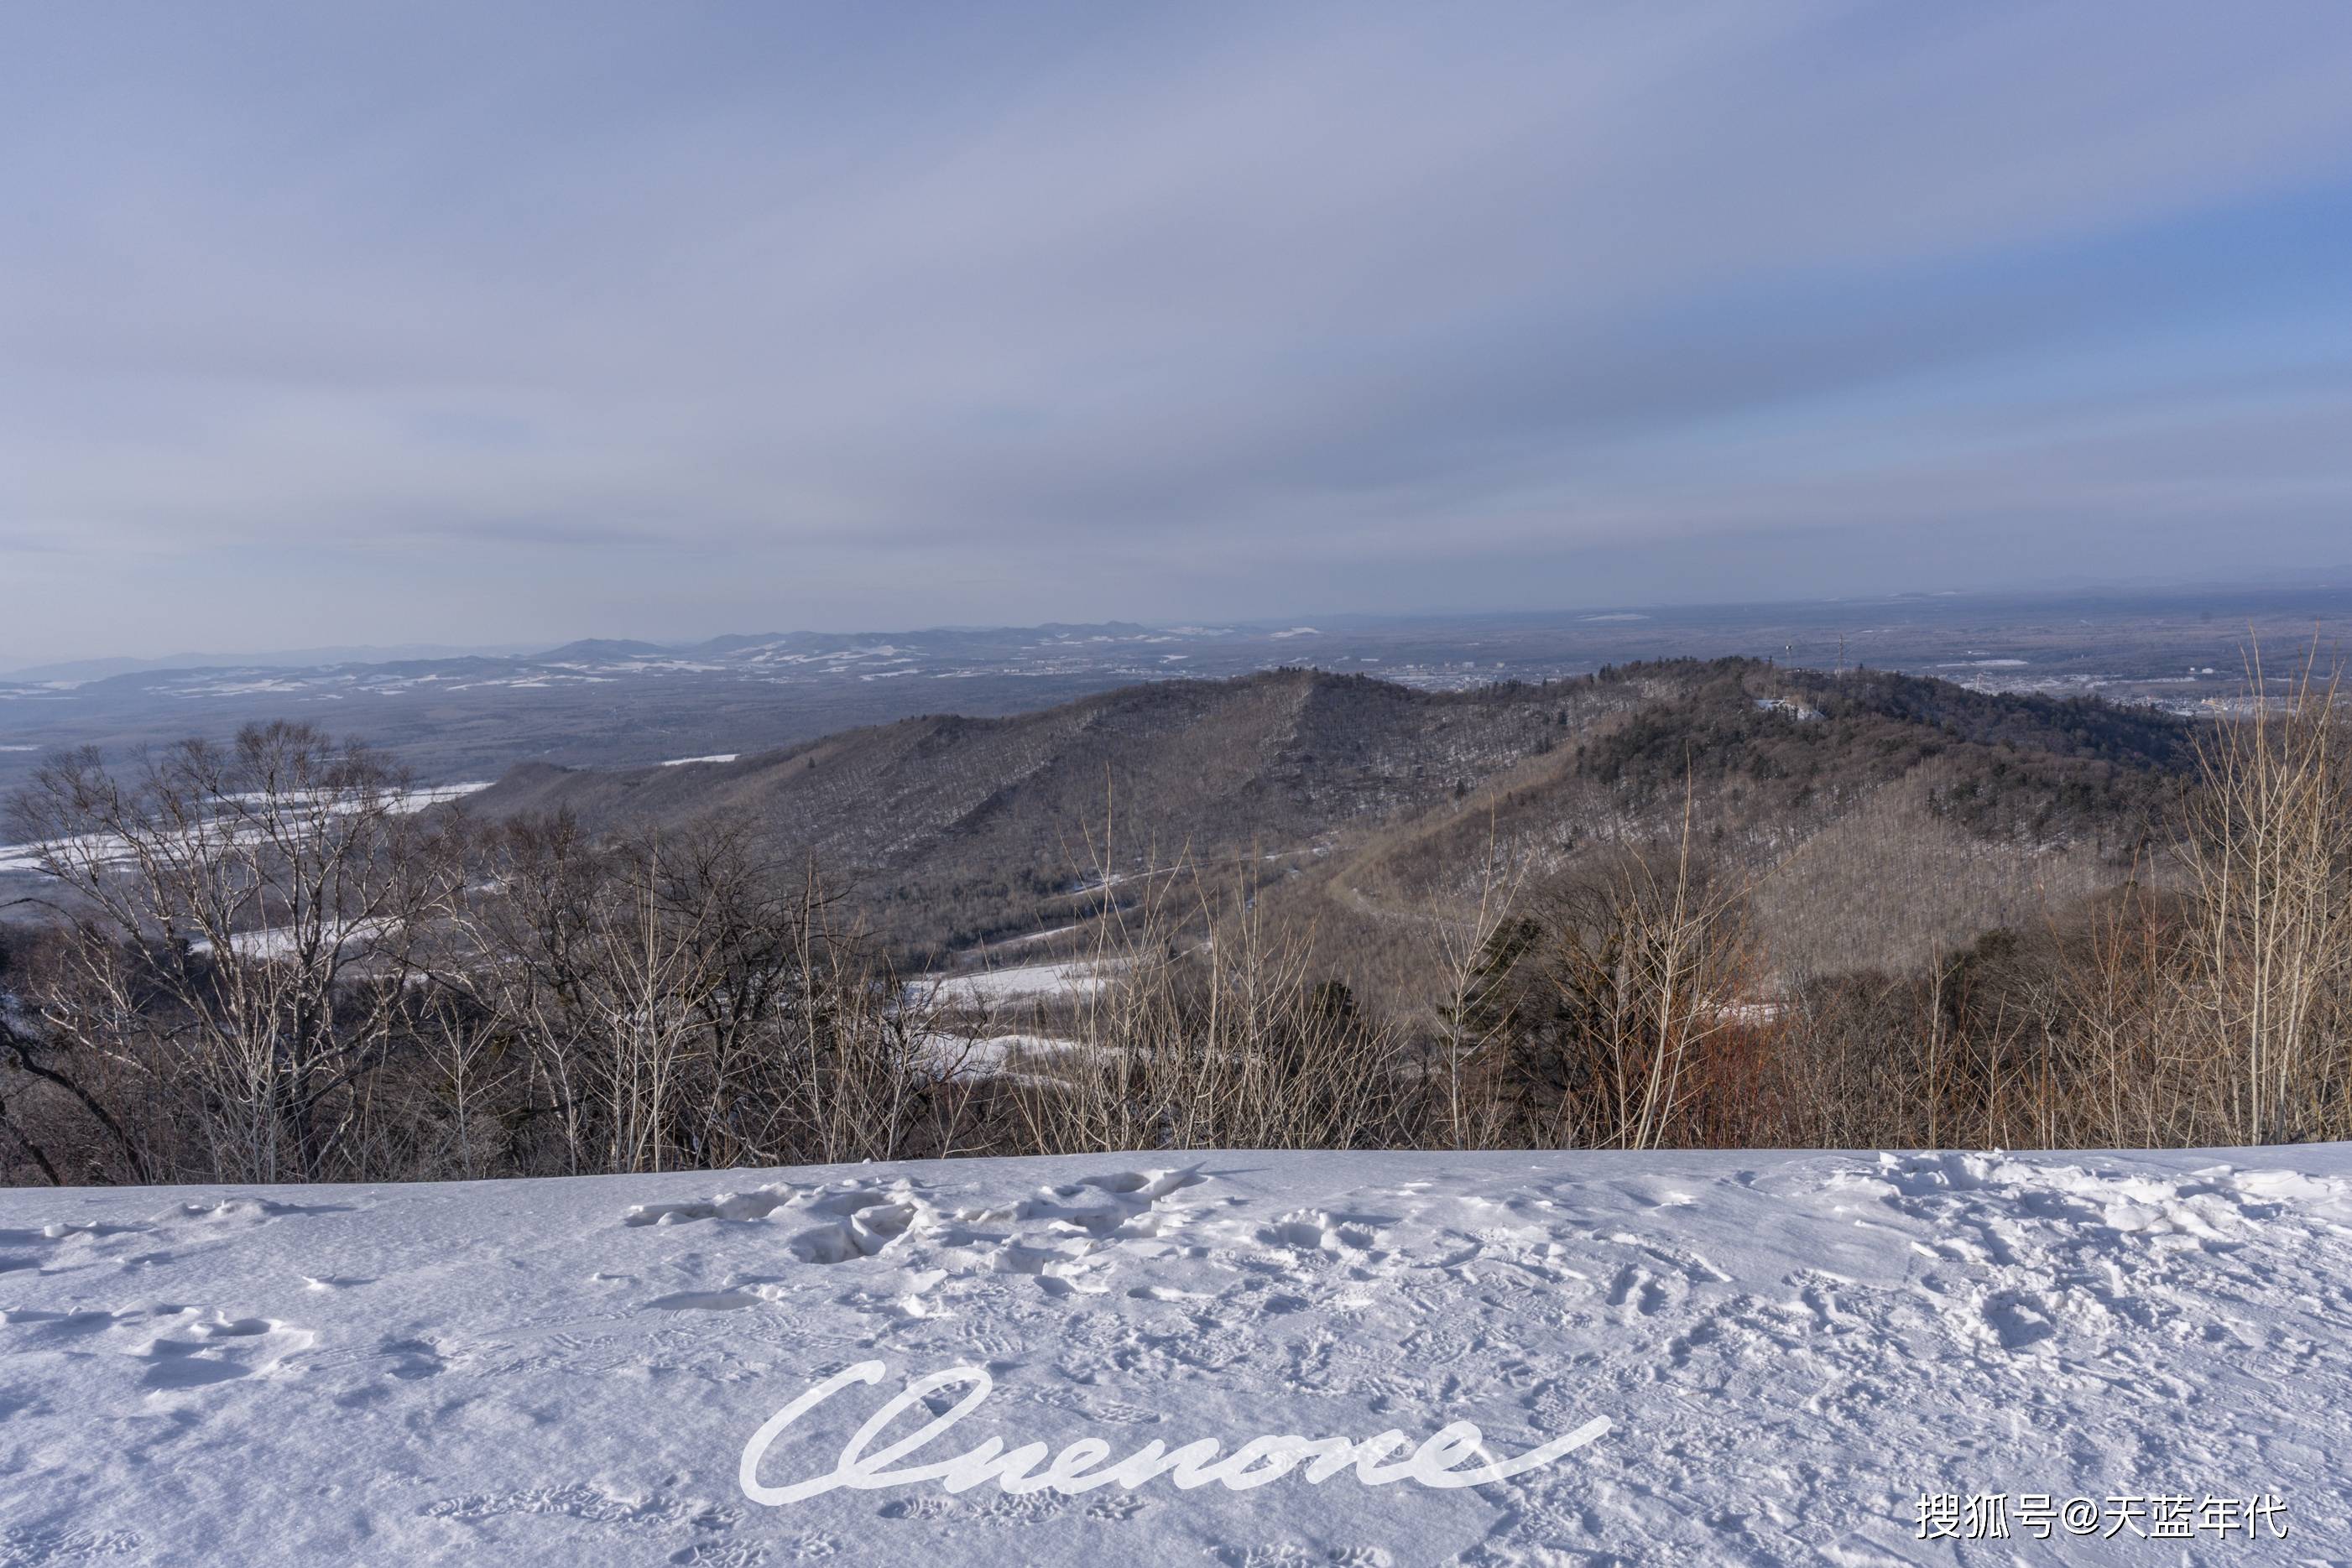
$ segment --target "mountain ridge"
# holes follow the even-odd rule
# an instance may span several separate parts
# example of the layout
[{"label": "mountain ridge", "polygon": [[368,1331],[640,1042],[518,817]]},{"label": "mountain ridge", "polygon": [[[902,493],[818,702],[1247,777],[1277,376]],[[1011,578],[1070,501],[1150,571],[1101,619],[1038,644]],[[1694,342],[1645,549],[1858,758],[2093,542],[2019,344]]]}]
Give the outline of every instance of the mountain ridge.
[{"label": "mountain ridge", "polygon": [[1352,907],[1433,905],[1454,894],[1482,830],[1499,833],[1554,870],[1602,845],[1670,831],[1686,792],[1701,803],[1714,853],[1766,865],[1764,847],[1812,837],[1867,808],[1918,818],[1906,835],[2010,860],[2073,856],[2093,872],[2128,853],[2190,754],[2185,721],[2090,700],[1983,695],[1942,681],[1868,671],[1835,676],[1746,659],[1614,666],[1593,676],[1435,693],[1297,666],[1230,679],[1139,685],[1008,717],[919,715],[716,763],[608,770],[526,764],[468,800],[466,810],[489,819],[565,811],[590,831],[675,834],[727,821],[746,824],[781,855],[804,856],[856,884],[881,933],[910,952],[935,952],[1067,920],[1090,878],[1129,875],[1181,856],[1314,881],[1317,860],[1343,846],[1360,876]]}]

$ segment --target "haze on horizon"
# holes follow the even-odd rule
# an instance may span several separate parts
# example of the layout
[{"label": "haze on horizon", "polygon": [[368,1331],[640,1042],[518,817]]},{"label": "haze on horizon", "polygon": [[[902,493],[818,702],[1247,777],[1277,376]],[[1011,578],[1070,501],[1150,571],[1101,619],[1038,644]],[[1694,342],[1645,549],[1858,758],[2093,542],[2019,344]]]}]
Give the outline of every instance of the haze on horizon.
[{"label": "haze on horizon", "polygon": [[103,655],[369,643],[519,643],[745,631],[1709,601],[2157,577],[2281,575],[2352,556],[2352,9],[2336,4],[1561,6],[310,5],[16,7],[0,31],[0,667]]}]

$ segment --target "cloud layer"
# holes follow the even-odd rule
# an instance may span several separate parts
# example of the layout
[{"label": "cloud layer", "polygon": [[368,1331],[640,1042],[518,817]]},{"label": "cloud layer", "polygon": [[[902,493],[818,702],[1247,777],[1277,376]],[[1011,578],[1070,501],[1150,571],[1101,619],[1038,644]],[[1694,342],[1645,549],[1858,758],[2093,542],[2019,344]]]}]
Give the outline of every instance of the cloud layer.
[{"label": "cloud layer", "polygon": [[2292,567],[2352,559],[2352,11],[2336,5],[1895,7],[1790,2],[1769,6],[280,6],[20,8],[0,33],[0,573],[13,581],[0,660],[308,642],[706,632],[725,628],[1570,604]]}]

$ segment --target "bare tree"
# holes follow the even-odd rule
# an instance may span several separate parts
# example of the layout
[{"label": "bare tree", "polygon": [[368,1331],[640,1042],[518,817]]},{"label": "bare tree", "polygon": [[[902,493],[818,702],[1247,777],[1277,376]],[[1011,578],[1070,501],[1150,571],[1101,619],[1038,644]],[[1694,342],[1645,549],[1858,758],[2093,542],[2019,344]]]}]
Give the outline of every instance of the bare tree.
[{"label": "bare tree", "polygon": [[1681,832],[1671,849],[1629,849],[1556,888],[1517,930],[1512,961],[1534,985],[1515,1004],[1504,1080],[1518,1111],[1521,1135],[1560,1146],[1645,1148],[1719,1142],[1738,1134],[1730,1121],[1745,1112],[1739,1080],[1754,1067],[1745,1049],[1772,1031],[1780,1006],[1761,997],[1765,961],[1745,919],[1743,889],[1713,883],[1697,860],[1688,800]]},{"label": "bare tree", "polygon": [[929,1014],[838,919],[839,903],[808,867],[779,867],[761,855],[759,835],[742,822],[710,823],[672,837],[593,842],[567,817],[512,822],[475,836],[467,875],[447,880],[429,967],[437,984],[463,995],[526,1061],[533,1106],[555,1130],[565,1171],[628,1171],[700,1166],[902,1157],[950,1145],[968,1092],[939,1063]]},{"label": "bare tree", "polygon": [[226,747],[190,739],[121,776],[88,749],[44,766],[12,812],[70,935],[60,959],[65,982],[44,993],[38,1019],[45,1031],[77,1051],[136,1110],[135,1164],[145,1176],[202,1173],[225,1180],[318,1179],[346,1171],[347,1143],[362,1106],[362,1082],[383,1061],[402,1001],[406,937],[434,896],[412,823],[406,776],[362,746],[336,743],[307,725],[250,726]]},{"label": "bare tree", "polygon": [[2214,727],[2200,751],[2201,784],[2184,847],[2193,892],[2199,952],[2193,990],[2206,1030],[2235,1061],[2234,1080],[2223,1092],[2231,1137],[2248,1143],[2341,1136],[2348,1130],[2346,989],[2352,963],[2352,770],[2335,679],[2318,680],[2314,656],[2273,704],[2256,651],[2250,657],[2252,716]]}]

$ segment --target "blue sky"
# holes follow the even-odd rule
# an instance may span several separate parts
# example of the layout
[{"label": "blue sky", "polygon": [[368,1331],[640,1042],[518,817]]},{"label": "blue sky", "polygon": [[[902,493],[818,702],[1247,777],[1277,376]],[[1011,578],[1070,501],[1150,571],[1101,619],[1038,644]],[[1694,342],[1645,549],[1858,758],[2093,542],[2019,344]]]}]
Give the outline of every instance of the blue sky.
[{"label": "blue sky", "polygon": [[722,630],[1564,606],[2285,572],[2352,561],[2352,7],[2343,5],[1723,4],[1719,5],[17,5],[0,27],[0,662],[339,643],[707,635]]}]

